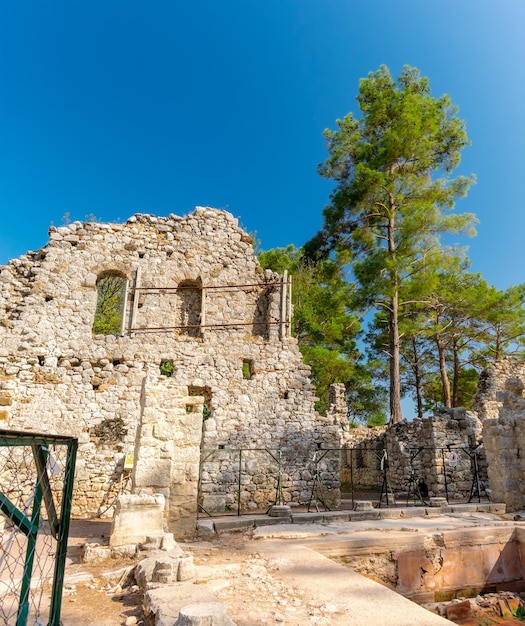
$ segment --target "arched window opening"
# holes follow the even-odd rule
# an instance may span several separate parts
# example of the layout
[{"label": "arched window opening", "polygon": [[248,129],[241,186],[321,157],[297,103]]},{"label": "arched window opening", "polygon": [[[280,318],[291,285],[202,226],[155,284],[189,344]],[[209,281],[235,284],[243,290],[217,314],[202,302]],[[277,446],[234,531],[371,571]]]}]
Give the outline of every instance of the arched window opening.
[{"label": "arched window opening", "polygon": [[180,333],[193,337],[201,337],[202,286],[201,280],[186,280],[179,283],[177,291],[178,309],[177,313],[178,319],[177,323]]},{"label": "arched window opening", "polygon": [[97,303],[93,327],[93,334],[112,335],[119,335],[122,331],[122,325],[124,313],[125,299],[127,280],[120,275],[116,274],[104,274],[99,277],[96,284],[97,290]]}]

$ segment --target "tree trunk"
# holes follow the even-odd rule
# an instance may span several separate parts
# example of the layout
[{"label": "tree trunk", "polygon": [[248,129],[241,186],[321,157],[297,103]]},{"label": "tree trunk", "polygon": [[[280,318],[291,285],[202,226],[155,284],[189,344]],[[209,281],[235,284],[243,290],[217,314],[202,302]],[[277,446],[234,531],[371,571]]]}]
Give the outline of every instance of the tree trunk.
[{"label": "tree trunk", "polygon": [[419,418],[423,417],[422,385],[422,380],[419,359],[415,337],[411,337],[411,342],[413,355],[412,364],[412,368],[414,375],[414,381],[416,397],[417,414]]},{"label": "tree trunk", "polygon": [[459,401],[459,389],[460,367],[458,349],[456,342],[454,342],[453,349],[453,371],[452,394],[452,406],[457,408]]},{"label": "tree trunk", "polygon": [[399,328],[399,280],[398,271],[395,265],[396,250],[395,239],[395,205],[394,198],[390,195],[390,216],[388,222],[388,248],[392,261],[392,268],[390,275],[392,294],[389,316],[390,380],[390,423],[398,423],[402,420],[401,399],[400,370],[400,351]]},{"label": "tree trunk", "polygon": [[446,368],[445,349],[438,336],[436,339],[436,344],[438,352],[439,362],[439,367],[442,386],[443,403],[445,407],[450,408],[451,404],[450,385]]},{"label": "tree trunk", "polygon": [[501,354],[501,345],[500,341],[501,337],[501,333],[500,332],[501,328],[500,324],[496,324],[496,335],[495,342],[494,359],[492,360],[496,361],[500,359],[501,357],[500,352]]},{"label": "tree trunk", "polygon": [[401,397],[400,374],[400,353],[399,338],[398,315],[398,295],[396,291],[392,299],[391,305],[392,309],[390,312],[390,373],[390,423],[399,423],[402,419],[402,414],[400,398]]}]

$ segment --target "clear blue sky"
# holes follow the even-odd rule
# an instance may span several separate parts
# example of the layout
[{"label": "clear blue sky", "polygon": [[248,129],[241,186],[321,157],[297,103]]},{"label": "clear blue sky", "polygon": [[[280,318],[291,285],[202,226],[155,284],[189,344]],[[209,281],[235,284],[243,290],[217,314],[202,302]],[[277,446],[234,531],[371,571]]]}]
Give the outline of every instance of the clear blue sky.
[{"label": "clear blue sky", "polygon": [[93,215],[103,221],[123,221],[136,212],[186,214],[197,204],[229,209],[247,230],[257,232],[263,248],[303,243],[320,228],[322,207],[328,201],[331,185],[317,175],[316,167],[326,156],[322,131],[355,107],[359,79],[386,63],[396,77],[405,63],[419,68],[430,80],[434,96],[449,93],[465,119],[472,146],[464,151],[461,172],[477,174],[478,182],[456,211],[474,211],[480,220],[477,237],[469,241],[473,269],[500,288],[525,281],[525,4],[524,0],[225,0],[218,1],[0,0],[0,263],[46,244],[48,226]]}]

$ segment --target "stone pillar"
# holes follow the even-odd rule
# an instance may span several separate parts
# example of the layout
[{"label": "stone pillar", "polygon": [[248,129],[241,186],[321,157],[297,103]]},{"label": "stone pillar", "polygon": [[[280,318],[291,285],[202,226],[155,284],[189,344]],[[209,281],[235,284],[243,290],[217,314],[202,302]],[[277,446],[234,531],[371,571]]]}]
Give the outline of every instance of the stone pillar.
[{"label": "stone pillar", "polygon": [[151,369],[144,380],[141,402],[141,421],[137,436],[133,477],[133,492],[160,493],[166,497],[166,519],[168,528],[177,539],[194,536],[196,527],[198,486],[204,398],[197,396],[188,396],[188,388],[178,385],[176,379],[155,375]]}]

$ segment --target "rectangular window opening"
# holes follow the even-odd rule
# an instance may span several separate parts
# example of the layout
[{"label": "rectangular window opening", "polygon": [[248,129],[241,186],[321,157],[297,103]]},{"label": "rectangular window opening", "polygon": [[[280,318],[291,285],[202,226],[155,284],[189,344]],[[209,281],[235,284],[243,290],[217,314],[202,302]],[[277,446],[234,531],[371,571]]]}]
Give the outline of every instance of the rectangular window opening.
[{"label": "rectangular window opening", "polygon": [[254,374],[254,368],[253,361],[250,359],[244,359],[242,365],[242,372],[243,378],[248,380],[253,378]]}]

